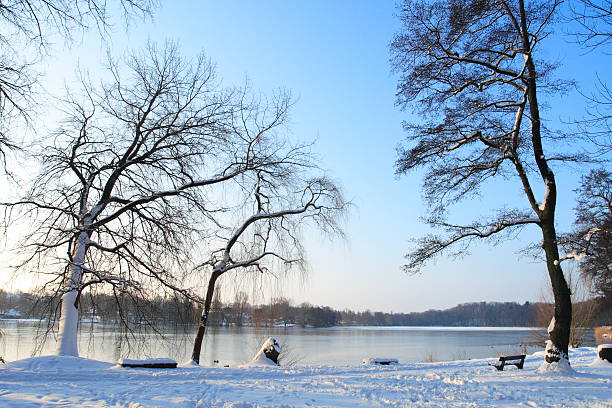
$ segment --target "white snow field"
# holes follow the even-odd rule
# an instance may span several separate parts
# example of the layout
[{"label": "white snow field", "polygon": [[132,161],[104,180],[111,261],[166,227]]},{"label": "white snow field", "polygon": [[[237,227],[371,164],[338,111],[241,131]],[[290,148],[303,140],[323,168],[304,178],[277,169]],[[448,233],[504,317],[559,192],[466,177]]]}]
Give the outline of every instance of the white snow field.
[{"label": "white snow field", "polygon": [[596,408],[612,407],[612,364],[595,359],[595,348],[580,348],[571,351],[570,357],[575,372],[569,374],[555,373],[538,374],[537,370],[542,361],[543,352],[528,356],[523,371],[511,366],[500,372],[487,364],[495,359],[394,365],[318,366],[285,367],[250,365],[233,368],[215,368],[184,365],[174,369],[156,369],[124,368],[108,363],[72,357],[45,356],[26,359],[0,365],[0,407],[213,407],[217,408],[298,407],[582,407]]}]

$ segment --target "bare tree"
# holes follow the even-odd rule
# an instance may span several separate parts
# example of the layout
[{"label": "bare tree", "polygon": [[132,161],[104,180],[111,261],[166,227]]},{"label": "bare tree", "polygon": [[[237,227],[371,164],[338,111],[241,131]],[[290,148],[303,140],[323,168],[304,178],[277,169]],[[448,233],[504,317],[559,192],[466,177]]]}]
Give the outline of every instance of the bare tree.
[{"label": "bare tree", "polygon": [[578,195],[575,225],[574,231],[562,237],[562,243],[567,252],[563,259],[574,259],[578,261],[582,276],[592,282],[593,295],[601,297],[605,307],[612,305],[612,174],[604,168],[593,170],[583,178],[580,186],[576,191]]},{"label": "bare tree", "polygon": [[345,210],[347,205],[337,187],[326,178],[298,179],[300,171],[309,163],[286,160],[272,172],[265,168],[252,172],[252,178],[242,181],[242,187],[247,195],[244,199],[248,211],[229,227],[225,227],[220,236],[219,248],[211,253],[210,257],[197,268],[210,272],[205,298],[204,306],[193,347],[192,360],[199,364],[203,338],[205,333],[216,284],[220,277],[233,270],[239,273],[260,272],[276,273],[284,268],[298,267],[304,264],[303,251],[299,237],[299,232],[308,221],[313,221],[318,228],[328,232],[341,233],[336,220]]},{"label": "bare tree", "polygon": [[[572,308],[569,288],[561,268],[555,223],[557,188],[555,176],[550,164],[554,160],[579,160],[575,155],[554,153],[545,148],[545,140],[555,135],[543,125],[538,98],[543,94],[561,91],[564,83],[550,78],[555,66],[538,58],[541,43],[550,33],[550,26],[561,2],[512,0],[427,1],[405,0],[399,10],[403,28],[391,44],[394,68],[401,74],[397,93],[398,103],[402,108],[412,107],[424,119],[417,123],[405,123],[408,144],[398,152],[397,171],[401,175],[420,166],[427,169],[423,187],[426,199],[432,205],[427,223],[445,232],[445,236],[429,235],[419,240],[415,249],[407,255],[406,272],[417,271],[429,260],[454,248],[454,255],[463,254],[474,240],[484,239],[495,240],[510,236],[526,226],[536,226],[542,233],[542,245],[555,299],[554,315],[545,361],[551,363],[567,359]],[[477,221],[466,225],[446,221],[445,210],[455,202],[478,193],[483,183],[495,178],[514,179],[523,190],[527,208],[500,209],[492,219]]]},{"label": "bare tree", "polygon": [[[110,3],[100,0],[11,0],[0,3],[0,158],[4,161],[7,150],[17,149],[18,145],[12,141],[9,135],[10,124],[9,119],[17,117],[30,121],[31,115],[31,106],[33,102],[33,91],[39,79],[39,72],[35,67],[42,57],[48,54],[53,35],[70,42],[76,33],[80,33],[91,26],[95,26],[102,34],[110,27],[109,9]],[[132,16],[149,16],[156,0],[118,0],[117,4],[122,10],[127,22]]]},{"label": "bare tree", "polygon": [[151,44],[144,52],[131,54],[123,64],[111,62],[109,69],[113,80],[98,87],[84,84],[84,103],[73,96],[67,102],[67,119],[38,155],[41,161],[41,171],[21,200],[4,205],[8,222],[19,216],[30,216],[32,229],[22,245],[28,256],[23,267],[50,276],[47,287],[61,296],[58,354],[77,355],[77,330],[80,294],[90,285],[104,285],[119,296],[134,294],[144,298],[155,289],[177,292],[197,302],[197,297],[182,286],[181,271],[190,271],[191,250],[206,233],[205,225],[213,220],[211,214],[226,210],[218,205],[213,188],[245,173],[264,167],[273,169],[276,161],[292,157],[278,158],[273,150],[260,151],[261,140],[273,132],[278,123],[268,121],[258,134],[242,134],[237,124],[248,119],[250,107],[243,103],[245,91],[222,89],[216,79],[211,63],[202,56],[192,62],[181,57],[173,44],[168,44],[162,49]]},{"label": "bare tree", "polygon": [[248,300],[249,298],[247,293],[243,291],[237,291],[234,296],[234,300],[231,306],[232,314],[232,321],[236,326],[240,327],[244,325],[246,316],[247,316],[250,305],[249,306]]}]

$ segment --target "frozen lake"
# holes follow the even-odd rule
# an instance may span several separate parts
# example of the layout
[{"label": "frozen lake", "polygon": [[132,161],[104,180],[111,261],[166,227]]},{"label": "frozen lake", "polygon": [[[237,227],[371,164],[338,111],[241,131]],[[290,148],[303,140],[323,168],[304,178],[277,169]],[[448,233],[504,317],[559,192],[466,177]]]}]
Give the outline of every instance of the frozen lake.
[{"label": "frozen lake", "polygon": [[[536,332],[544,335],[544,329],[523,328],[429,327],[347,327],[315,328],[215,327],[208,330],[201,360],[202,365],[214,365],[213,360],[218,360],[220,365],[234,365],[249,361],[266,337],[275,337],[286,350],[286,362],[301,365],[359,365],[364,358],[374,357],[395,358],[402,363],[429,361],[440,361],[495,357],[501,354],[530,353],[541,350],[543,346],[533,345],[537,338]],[[169,357],[181,362],[187,361],[190,357],[195,327],[165,327],[161,336],[153,334],[125,334],[118,325],[98,324],[82,324],[80,334],[80,355],[84,357],[115,363],[119,358]],[[49,335],[47,342],[41,346],[36,335],[37,322],[9,320],[2,320],[0,324],[0,354],[7,362],[36,355],[53,353],[55,345],[53,334]],[[592,343],[591,335],[586,344]]]}]

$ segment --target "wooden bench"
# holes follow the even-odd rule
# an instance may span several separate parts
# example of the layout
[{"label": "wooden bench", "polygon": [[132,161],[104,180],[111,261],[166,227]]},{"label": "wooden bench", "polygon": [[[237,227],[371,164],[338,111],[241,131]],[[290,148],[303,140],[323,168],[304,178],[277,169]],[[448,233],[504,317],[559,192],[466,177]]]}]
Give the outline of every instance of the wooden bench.
[{"label": "wooden bench", "polygon": [[140,360],[126,359],[122,359],[117,363],[123,367],[134,368],[176,368],[178,363],[174,360],[165,358],[159,359],[152,359]]},{"label": "wooden bench", "polygon": [[495,367],[499,371],[503,371],[505,365],[515,365],[518,369],[522,369],[523,367],[526,355],[524,353],[523,355],[505,356],[500,356],[498,361],[491,363],[487,363],[490,365]]}]

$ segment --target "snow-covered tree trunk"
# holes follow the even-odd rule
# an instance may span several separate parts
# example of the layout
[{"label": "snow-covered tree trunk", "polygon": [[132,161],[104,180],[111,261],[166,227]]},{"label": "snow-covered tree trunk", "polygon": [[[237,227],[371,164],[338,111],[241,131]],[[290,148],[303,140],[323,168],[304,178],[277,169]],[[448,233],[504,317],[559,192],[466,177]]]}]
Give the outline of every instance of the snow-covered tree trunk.
[{"label": "snow-covered tree trunk", "polygon": [[83,231],[79,233],[77,240],[77,245],[71,262],[71,275],[66,291],[61,298],[61,303],[57,349],[57,355],[78,356],[78,344],[79,300],[80,286],[83,274],[83,269],[89,241],[88,233]]},{"label": "snow-covered tree trunk", "polygon": [[61,312],[59,323],[59,328],[57,348],[57,355],[78,356],[78,344],[77,337],[79,316],[78,318],[78,290],[72,289],[61,297]]}]

